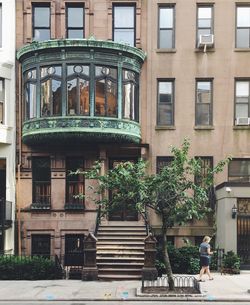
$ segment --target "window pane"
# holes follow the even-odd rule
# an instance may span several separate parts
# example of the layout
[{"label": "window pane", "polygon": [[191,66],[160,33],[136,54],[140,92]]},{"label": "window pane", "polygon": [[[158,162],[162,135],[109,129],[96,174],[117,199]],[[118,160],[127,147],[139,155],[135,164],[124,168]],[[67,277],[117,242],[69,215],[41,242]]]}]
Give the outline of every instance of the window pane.
[{"label": "window pane", "polygon": [[197,85],[197,103],[211,103],[211,83],[209,82],[198,82]]},{"label": "window pane", "polygon": [[100,81],[96,81],[95,96],[95,111],[97,115],[105,116],[105,84],[105,80],[98,80]]},{"label": "window pane", "polygon": [[50,30],[48,29],[35,29],[34,33],[34,37],[33,39],[38,41],[49,40],[50,38]]},{"label": "window pane", "polygon": [[114,9],[114,27],[117,28],[117,27],[122,28],[129,28],[127,27],[133,28],[134,26],[134,11],[136,9],[132,6],[115,6]]},{"label": "window pane", "polygon": [[107,116],[115,117],[117,114],[117,88],[116,83],[112,82],[113,81],[108,80],[106,85],[107,89]]},{"label": "window pane", "polygon": [[132,46],[134,46],[134,29],[115,29],[114,34],[114,41],[116,42],[123,43],[127,43]]},{"label": "window pane", "polygon": [[160,14],[159,19],[159,24],[160,28],[173,28],[173,8],[165,8],[161,7],[159,13]]},{"label": "window pane", "polygon": [[41,115],[44,116],[49,116],[51,114],[50,105],[50,94],[51,84],[50,80],[46,80],[48,81],[42,83],[41,86]]},{"label": "window pane", "polygon": [[159,104],[159,113],[158,120],[159,120],[158,124],[161,125],[171,125],[173,124],[172,115],[173,117],[172,109],[172,105],[166,104]]},{"label": "window pane", "polygon": [[131,107],[131,99],[133,95],[132,89],[132,85],[133,84],[129,83],[123,86],[123,117],[127,119],[130,119]]},{"label": "window pane", "polygon": [[80,79],[79,81],[80,91],[80,114],[85,115],[89,115],[89,81],[84,80]]},{"label": "window pane", "polygon": [[75,79],[72,80],[67,82],[68,100],[68,114],[71,115],[75,115],[77,112],[77,80]]},{"label": "window pane", "polygon": [[210,28],[212,26],[211,21],[211,19],[199,19],[198,22],[198,27],[200,28],[204,27],[205,28]]},{"label": "window pane", "polygon": [[211,34],[211,29],[209,28],[207,29],[198,29],[197,33],[198,35],[198,39],[200,36],[201,35],[206,35]]},{"label": "window pane", "polygon": [[82,30],[74,30],[70,29],[69,31],[68,29],[68,38],[74,39],[78,39],[79,37],[79,39],[84,38],[84,31]]},{"label": "window pane", "polygon": [[238,7],[237,10],[237,27],[250,27],[250,7]]},{"label": "window pane", "polygon": [[61,113],[61,81],[58,81],[53,79],[52,82],[52,91],[53,109],[53,115],[60,115]]},{"label": "window pane", "polygon": [[196,124],[199,125],[209,125],[210,123],[210,108],[208,104],[198,104],[197,107]]},{"label": "window pane", "polygon": [[172,83],[170,82],[159,82],[159,103],[172,103]]},{"label": "window pane", "polygon": [[248,117],[248,104],[236,104],[236,117]]},{"label": "window pane", "polygon": [[29,84],[28,87],[28,93],[29,103],[28,101],[29,109],[29,116],[30,117],[27,117],[31,119],[36,117],[36,85],[34,84]]},{"label": "window pane", "polygon": [[198,18],[201,19],[211,19],[212,17],[212,8],[210,7],[199,7],[198,10]]},{"label": "window pane", "polygon": [[237,41],[236,43],[238,48],[248,48],[250,46],[249,41],[249,29],[237,29]]},{"label": "window pane", "polygon": [[229,181],[250,182],[250,160],[248,159],[246,160],[234,160],[230,161],[228,169],[229,173]]},{"label": "window pane", "polygon": [[34,26],[37,27],[49,27],[50,25],[50,8],[48,7],[34,7]]},{"label": "window pane", "polygon": [[84,16],[84,11],[83,7],[68,7],[68,27],[82,27],[84,26],[83,22]]},{"label": "window pane", "polygon": [[243,81],[237,81],[236,84],[236,96],[239,97],[248,97],[249,95],[249,82]]},{"label": "window pane", "polygon": [[0,100],[0,124],[3,124],[4,122],[4,113],[3,104]]},{"label": "window pane", "polygon": [[173,48],[173,30],[160,30],[159,37],[159,48]]},{"label": "window pane", "polygon": [[4,84],[4,80],[2,79],[0,79],[0,101],[4,101],[5,99],[5,95]]}]

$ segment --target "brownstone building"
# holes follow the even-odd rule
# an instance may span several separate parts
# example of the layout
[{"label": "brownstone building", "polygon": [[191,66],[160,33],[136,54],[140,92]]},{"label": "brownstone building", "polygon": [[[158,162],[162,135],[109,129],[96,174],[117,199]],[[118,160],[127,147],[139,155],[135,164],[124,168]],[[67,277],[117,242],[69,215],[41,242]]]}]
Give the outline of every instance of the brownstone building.
[{"label": "brownstone building", "polygon": [[[17,202],[20,222],[19,237],[21,241],[19,251],[26,254],[37,254],[65,256],[70,260],[70,255],[75,251],[81,256],[84,235],[96,228],[96,208],[90,198],[89,181],[84,181],[79,177],[68,175],[69,171],[79,168],[88,169],[96,159],[102,160],[102,171],[123,160],[135,160],[142,156],[150,161],[150,172],[154,172],[171,159],[170,145],[179,146],[185,137],[190,138],[192,145],[191,154],[202,158],[205,176],[206,169],[231,154],[233,158],[228,168],[216,178],[217,243],[220,247],[238,252],[248,265],[250,256],[249,243],[249,180],[250,172],[249,143],[250,105],[249,90],[250,70],[248,66],[249,49],[250,7],[247,1],[218,0],[214,1],[176,0],[126,0],[44,1],[16,0],[17,24],[18,94],[18,174]],[[97,260],[101,278],[113,273],[110,260],[117,264],[116,274],[122,277],[121,265],[131,269],[131,277],[139,276],[138,269],[143,263],[143,239],[146,233],[143,222],[137,214],[124,208],[102,221],[98,231],[98,247]],[[199,243],[203,235],[214,234],[213,224],[204,220],[191,223],[184,227],[174,227],[169,233],[169,239],[177,246],[182,246],[184,237],[195,243]],[[156,215],[150,214],[150,223],[156,233],[160,223]],[[123,253],[114,262],[118,244],[123,248]],[[80,192],[87,194],[85,201],[73,197]],[[234,205],[238,208],[237,218],[232,218],[231,210]],[[132,268],[133,264],[137,266],[137,271]]]}]

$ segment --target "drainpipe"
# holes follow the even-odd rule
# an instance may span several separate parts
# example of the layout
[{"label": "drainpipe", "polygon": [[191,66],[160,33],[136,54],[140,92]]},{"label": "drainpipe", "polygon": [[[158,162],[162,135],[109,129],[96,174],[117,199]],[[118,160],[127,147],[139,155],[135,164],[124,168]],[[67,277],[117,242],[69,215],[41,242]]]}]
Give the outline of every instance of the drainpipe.
[{"label": "drainpipe", "polygon": [[18,123],[18,148],[19,152],[17,170],[17,195],[16,199],[17,211],[17,216],[18,236],[18,254],[20,257],[21,253],[21,214],[20,195],[20,175],[22,159],[22,145],[21,134],[22,130],[21,125],[22,114],[21,101],[22,101],[21,94],[21,83],[22,85],[21,78],[21,65],[19,62],[18,69],[18,118],[19,122]]}]

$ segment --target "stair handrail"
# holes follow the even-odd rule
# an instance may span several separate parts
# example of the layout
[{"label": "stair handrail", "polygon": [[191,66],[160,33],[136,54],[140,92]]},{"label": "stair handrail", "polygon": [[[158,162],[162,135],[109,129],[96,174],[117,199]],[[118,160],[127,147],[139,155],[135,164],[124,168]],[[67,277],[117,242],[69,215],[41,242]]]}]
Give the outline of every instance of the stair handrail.
[{"label": "stair handrail", "polygon": [[99,204],[96,217],[96,223],[94,233],[95,237],[97,234],[98,230],[101,219],[101,207]]}]

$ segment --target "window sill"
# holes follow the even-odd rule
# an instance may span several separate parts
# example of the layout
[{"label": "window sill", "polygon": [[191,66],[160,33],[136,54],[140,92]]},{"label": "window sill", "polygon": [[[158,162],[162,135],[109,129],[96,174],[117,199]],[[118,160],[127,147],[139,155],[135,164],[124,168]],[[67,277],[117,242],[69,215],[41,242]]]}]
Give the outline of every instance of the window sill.
[{"label": "window sill", "polygon": [[174,130],[177,128],[174,126],[155,126],[155,130]]},{"label": "window sill", "polygon": [[237,52],[250,52],[250,48],[235,48],[234,51]]},{"label": "window sill", "polygon": [[247,126],[242,125],[244,126],[233,126],[233,130],[250,130],[250,126],[245,125]]},{"label": "window sill", "polygon": [[175,53],[178,51],[174,48],[168,48],[170,49],[166,48],[161,48],[163,49],[156,49],[156,53]]},{"label": "window sill", "polygon": [[[194,52],[197,53],[204,53],[204,48],[198,48],[196,47]],[[214,47],[210,48],[207,47],[206,50],[205,54],[206,53],[215,52],[215,48]]]},{"label": "window sill", "polygon": [[214,126],[209,126],[197,125],[199,126],[195,126],[194,129],[195,130],[214,130],[215,129]]}]

